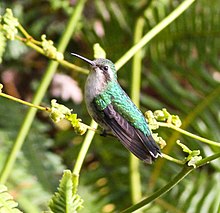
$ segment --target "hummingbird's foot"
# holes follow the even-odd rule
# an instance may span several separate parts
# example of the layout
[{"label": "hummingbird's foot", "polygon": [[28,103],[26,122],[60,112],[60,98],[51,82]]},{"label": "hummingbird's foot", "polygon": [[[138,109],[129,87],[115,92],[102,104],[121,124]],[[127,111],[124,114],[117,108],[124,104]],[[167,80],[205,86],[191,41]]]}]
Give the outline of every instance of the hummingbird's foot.
[{"label": "hummingbird's foot", "polygon": [[101,136],[106,137],[107,135],[107,131],[104,129],[103,129],[100,135]]},{"label": "hummingbird's foot", "polygon": [[100,135],[101,136],[105,137],[109,136],[114,137],[114,136],[110,131],[103,129]]}]

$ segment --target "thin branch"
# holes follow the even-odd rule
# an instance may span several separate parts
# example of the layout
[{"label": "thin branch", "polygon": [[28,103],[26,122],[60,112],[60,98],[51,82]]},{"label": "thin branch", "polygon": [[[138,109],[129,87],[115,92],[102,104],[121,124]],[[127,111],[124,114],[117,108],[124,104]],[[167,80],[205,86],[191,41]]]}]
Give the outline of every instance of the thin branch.
[{"label": "thin branch", "polygon": [[179,160],[170,156],[166,154],[162,153],[162,157],[165,158],[165,159],[178,164],[181,165],[183,165],[187,162],[183,160]]},{"label": "thin branch", "polygon": [[[31,103],[9,95],[4,93],[0,93],[0,97],[1,96],[10,100],[15,101],[19,103],[23,104],[27,106],[35,108],[39,110],[44,111],[51,112],[51,108],[49,107],[45,107]],[[208,140],[211,145],[213,145],[213,143],[217,143],[201,137],[193,134],[175,126],[173,124],[167,123],[158,122],[159,126],[171,128],[181,132],[184,134],[188,135],[189,137],[196,138],[196,139],[201,138],[204,140]],[[136,160],[135,158],[135,161],[131,160],[131,168],[132,174],[134,171],[135,175],[131,177],[131,183],[136,183],[134,186],[138,187],[137,186],[137,172],[139,174],[138,169],[139,161],[135,162]],[[184,160],[179,160],[163,153],[163,158],[178,164],[182,165],[186,164]],[[97,134],[101,134],[100,130],[98,130],[98,129],[81,122],[79,122],[83,125],[89,130],[96,132]],[[137,193],[136,188],[134,191]],[[134,167],[135,164],[135,169]]]},{"label": "thin branch", "polygon": [[171,23],[177,18],[193,4],[195,0],[185,0],[171,13],[159,23],[152,29],[135,45],[122,56],[115,64],[117,70],[118,70],[127,62],[133,57],[135,53],[143,47],[152,39],[158,34]]},{"label": "thin branch", "polygon": [[18,28],[25,37],[27,41],[28,40],[37,45],[41,45],[41,41],[38,41],[36,40],[27,32],[23,26],[19,23]]},{"label": "thin branch", "polygon": [[[35,50],[41,54],[47,57],[48,57],[44,51],[43,48],[42,48],[35,43],[37,42],[32,42],[35,40],[33,39],[23,38],[17,35],[16,34],[15,38],[20,41],[24,43],[28,46]],[[59,60],[58,63],[67,68],[72,69],[75,71],[77,71],[84,74],[88,74],[89,73],[88,69],[85,69],[75,65],[65,60]]]},{"label": "thin branch", "polygon": [[[34,119],[37,109],[32,108],[31,107],[26,115],[18,134],[16,140],[8,157],[0,174],[0,182],[4,184],[8,178],[14,165],[17,155],[21,148],[25,140],[30,129],[32,123]],[[63,33],[57,49],[58,51],[63,52],[72,36],[73,33],[76,28],[75,29],[76,24],[81,16],[86,0],[79,0],[77,3],[68,23]],[[35,95],[33,100],[33,104],[39,105],[46,92],[49,85],[55,72],[56,72],[59,63],[55,61],[51,61],[48,66],[44,76],[40,85]]]},{"label": "thin branch", "polygon": [[210,163],[210,162],[219,158],[220,158],[220,153],[217,153],[213,155],[205,158],[201,160],[196,163],[196,168],[192,167],[184,166],[181,172],[176,175],[170,182],[160,189],[155,192],[150,196],[146,198],[140,202],[122,211],[121,213],[129,213],[139,209],[160,197],[166,193],[170,190],[175,186],[184,178],[191,172],[195,169],[206,164]]},{"label": "thin branch", "polygon": [[197,165],[195,166],[200,167],[211,162],[212,161],[216,160],[216,159],[220,158],[220,152],[218,153],[217,153],[202,159],[195,164]]},{"label": "thin branch", "polygon": [[159,126],[163,127],[167,127],[175,130],[183,134],[195,139],[207,144],[215,146],[220,147],[220,142],[215,141],[207,139],[202,137],[189,132],[178,127],[170,123],[168,123],[158,122]]},{"label": "thin branch", "polygon": [[[85,138],[83,142],[83,144],[78,155],[76,162],[73,169],[73,174],[76,174],[74,175],[79,176],[81,168],[82,168],[82,165],[86,155],[91,143],[95,133],[94,131],[88,131]],[[97,129],[98,125],[93,119],[90,125],[91,128],[96,129]]]},{"label": "thin branch", "polygon": [[59,63],[67,68],[74,69],[72,70],[77,71],[84,74],[88,74],[89,72],[89,70],[87,69],[82,68],[71,63],[65,60],[60,60]]},{"label": "thin branch", "polygon": [[[0,97],[1,96],[8,99],[22,104],[27,106],[35,108],[39,110],[49,112],[47,113],[51,112],[51,108],[49,107],[45,107],[31,103],[20,99],[4,93],[0,93]],[[80,122],[83,125],[89,130],[96,132],[97,134],[101,134],[100,130],[99,130],[88,125],[84,123]]]},{"label": "thin branch", "polygon": [[150,196],[146,198],[140,202],[120,212],[123,213],[129,213],[139,209],[148,204],[156,199],[160,197],[166,193],[179,183],[182,179],[186,177],[194,168],[192,167],[187,167],[185,166],[180,173],[175,176],[169,183],[157,191],[155,192]]},{"label": "thin branch", "polygon": [[[142,61],[141,52],[140,49],[134,56],[132,63],[132,68],[131,89],[131,97],[132,101],[136,104],[137,107],[139,107],[140,99],[141,78],[141,65]],[[142,196],[141,183],[140,170],[139,172],[140,161],[132,154],[130,154],[130,178],[131,196],[132,202],[135,203],[139,200],[140,200]],[[141,38],[143,33],[144,24],[144,20],[143,17],[141,17],[137,19],[135,27],[134,36],[134,44],[138,42]]]},{"label": "thin branch", "polygon": [[33,104],[34,103],[27,102],[18,98],[12,96],[4,93],[0,93],[0,97],[1,96],[3,97],[17,102],[28,106],[31,107],[33,107],[39,110],[46,111],[50,112],[51,110],[50,108],[37,105]]}]

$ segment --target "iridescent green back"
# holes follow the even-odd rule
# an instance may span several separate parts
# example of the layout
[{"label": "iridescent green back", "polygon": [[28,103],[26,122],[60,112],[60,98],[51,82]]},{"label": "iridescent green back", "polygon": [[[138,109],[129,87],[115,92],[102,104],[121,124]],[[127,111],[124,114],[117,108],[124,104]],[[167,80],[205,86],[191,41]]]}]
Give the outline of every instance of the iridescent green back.
[{"label": "iridescent green back", "polygon": [[148,125],[144,116],[141,112],[131,100],[118,83],[117,80],[108,83],[108,86],[103,93],[94,99],[98,109],[101,110],[105,109],[109,104],[112,104],[117,112],[122,116],[132,125],[136,128],[141,130],[145,135],[149,136],[151,133],[149,129]]}]

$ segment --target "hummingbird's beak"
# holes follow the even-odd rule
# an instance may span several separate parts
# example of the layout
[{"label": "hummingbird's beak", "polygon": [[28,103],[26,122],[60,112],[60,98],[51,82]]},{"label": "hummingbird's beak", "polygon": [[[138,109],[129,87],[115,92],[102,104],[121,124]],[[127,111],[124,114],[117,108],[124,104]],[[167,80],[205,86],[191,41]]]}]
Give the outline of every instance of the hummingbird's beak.
[{"label": "hummingbird's beak", "polygon": [[92,66],[96,65],[95,64],[93,61],[86,58],[80,55],[73,53],[70,54],[74,56],[75,56],[85,61],[91,65]]}]

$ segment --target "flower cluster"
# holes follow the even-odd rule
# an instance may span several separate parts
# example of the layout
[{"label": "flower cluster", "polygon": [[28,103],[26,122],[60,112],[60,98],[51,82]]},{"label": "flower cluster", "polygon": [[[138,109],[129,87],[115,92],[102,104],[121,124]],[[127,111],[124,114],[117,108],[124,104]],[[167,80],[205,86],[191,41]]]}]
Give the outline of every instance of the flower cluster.
[{"label": "flower cluster", "polygon": [[53,41],[52,40],[48,40],[46,39],[46,35],[43,34],[41,37],[42,41],[41,44],[45,54],[47,57],[58,60],[59,61],[64,59],[64,57],[62,53],[57,51],[56,47],[53,45]]},{"label": "flower cluster", "polygon": [[82,135],[86,132],[87,128],[85,124],[81,123],[81,119],[77,118],[77,114],[72,114],[70,109],[63,105],[57,103],[57,100],[53,99],[52,101],[51,99],[51,104],[50,115],[49,115],[52,120],[56,123],[64,119],[65,119],[71,122],[71,124],[73,127],[76,133]]},{"label": "flower cluster", "polygon": [[11,9],[6,9],[6,13],[2,16],[0,16],[0,19],[1,23],[0,28],[4,33],[5,37],[10,40],[14,40],[15,39],[15,35],[18,33],[18,29],[17,28],[19,24],[18,19],[14,17]]}]

